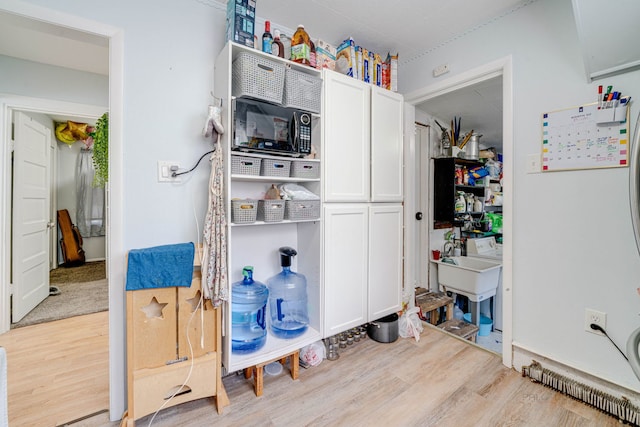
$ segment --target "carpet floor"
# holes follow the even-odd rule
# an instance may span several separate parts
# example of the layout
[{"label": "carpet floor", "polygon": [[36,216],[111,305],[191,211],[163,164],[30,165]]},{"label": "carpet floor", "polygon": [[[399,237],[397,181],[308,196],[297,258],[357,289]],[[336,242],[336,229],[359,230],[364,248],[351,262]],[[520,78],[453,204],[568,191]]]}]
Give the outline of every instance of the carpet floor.
[{"label": "carpet floor", "polygon": [[21,320],[11,325],[11,329],[82,315],[108,310],[108,282],[106,278],[104,261],[88,262],[82,266],[69,268],[61,267],[50,272],[50,284],[59,290],[59,295],[50,295]]}]

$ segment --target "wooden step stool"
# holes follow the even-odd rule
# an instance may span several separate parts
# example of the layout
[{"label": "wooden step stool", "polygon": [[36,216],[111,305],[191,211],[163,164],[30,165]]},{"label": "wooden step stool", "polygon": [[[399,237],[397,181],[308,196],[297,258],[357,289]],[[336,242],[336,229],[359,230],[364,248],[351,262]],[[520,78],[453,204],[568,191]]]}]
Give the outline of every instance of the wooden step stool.
[{"label": "wooden step stool", "polygon": [[420,287],[415,290],[416,295],[415,299],[416,306],[420,307],[423,315],[429,314],[429,324],[437,325],[439,318],[439,309],[446,306],[446,319],[450,321],[453,317],[453,299],[443,292],[430,292],[425,289]]},{"label": "wooden step stool", "polygon": [[290,373],[293,380],[298,379],[299,367],[299,351],[297,350],[280,358],[261,363],[251,367],[245,368],[244,373],[246,379],[250,379],[253,373],[254,380],[254,388],[256,396],[259,397],[263,394],[263,376],[264,366],[276,361],[278,361],[284,366],[288,357],[290,360]]},{"label": "wooden step stool", "polygon": [[444,322],[436,326],[450,333],[473,342],[477,342],[476,341],[477,334],[479,330],[478,326],[458,319],[452,319]]}]

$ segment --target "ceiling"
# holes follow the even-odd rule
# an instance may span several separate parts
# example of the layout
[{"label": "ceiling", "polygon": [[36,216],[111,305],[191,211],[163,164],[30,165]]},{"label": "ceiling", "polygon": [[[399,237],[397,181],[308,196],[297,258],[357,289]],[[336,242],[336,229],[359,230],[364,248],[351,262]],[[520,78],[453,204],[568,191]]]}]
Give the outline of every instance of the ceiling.
[{"label": "ceiling", "polygon": [[[372,0],[366,3],[366,11],[361,1],[327,0],[308,0],[309,5],[302,8],[298,0],[258,0],[257,5],[258,24],[264,19],[274,21],[273,29],[281,28],[285,33],[303,23],[313,39],[319,38],[336,45],[351,36],[357,44],[384,55],[388,52],[399,53],[400,66],[445,45],[450,41],[508,15],[536,0]],[[26,18],[0,11],[0,54],[27,60],[104,75],[108,75],[108,39],[103,37]],[[502,94],[501,79],[496,78],[435,98],[417,106],[418,109],[443,120],[446,127],[454,116],[462,118],[461,132],[473,129],[484,135],[480,144],[501,145]],[[222,10],[226,9],[226,0],[195,0]],[[269,10],[271,16],[265,16],[260,10]],[[263,30],[256,28],[258,34]]]}]

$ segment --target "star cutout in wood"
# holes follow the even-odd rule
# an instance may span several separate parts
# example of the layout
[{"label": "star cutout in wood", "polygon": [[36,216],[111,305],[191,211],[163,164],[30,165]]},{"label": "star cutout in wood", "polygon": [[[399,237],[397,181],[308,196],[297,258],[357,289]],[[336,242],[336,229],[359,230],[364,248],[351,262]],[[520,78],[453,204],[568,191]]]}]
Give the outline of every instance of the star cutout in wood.
[{"label": "star cutout in wood", "polygon": [[191,306],[191,312],[193,312],[197,310],[200,305],[201,294],[202,293],[198,290],[193,298],[188,299],[186,300]]},{"label": "star cutout in wood", "polygon": [[141,307],[141,309],[145,314],[149,318],[163,318],[163,314],[162,312],[165,307],[169,303],[159,303],[154,296],[151,301],[147,306]]}]

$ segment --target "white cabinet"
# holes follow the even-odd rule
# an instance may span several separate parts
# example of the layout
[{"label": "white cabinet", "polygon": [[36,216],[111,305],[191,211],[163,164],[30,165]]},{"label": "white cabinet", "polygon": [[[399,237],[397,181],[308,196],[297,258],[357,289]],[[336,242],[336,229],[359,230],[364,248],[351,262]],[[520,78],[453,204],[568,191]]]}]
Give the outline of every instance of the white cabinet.
[{"label": "white cabinet", "polygon": [[325,309],[324,328],[324,337],[331,336],[349,329],[380,318],[400,310],[402,301],[402,230],[403,212],[401,204],[345,203],[326,203],[324,207],[324,302]]},{"label": "white cabinet", "polygon": [[[238,155],[264,160],[285,158],[253,153],[237,153],[231,151],[231,144],[234,133],[231,106],[233,81],[232,64],[239,53],[248,53],[284,63],[298,71],[320,77],[320,71],[284,60],[229,42],[218,57],[215,64],[214,87],[215,96],[223,100],[223,124],[226,132],[220,136],[225,158],[224,190],[227,219],[227,262],[229,294],[231,299],[231,284],[242,279],[242,268],[248,265],[254,266],[254,279],[264,283],[281,270],[279,248],[283,246],[294,247],[299,254],[293,259],[292,270],[306,275],[309,316],[309,327],[302,336],[292,339],[279,339],[268,333],[266,345],[257,352],[244,355],[231,354],[231,301],[225,302],[223,326],[223,365],[228,373],[284,356],[322,338],[321,312],[323,308],[321,278],[321,220],[317,218],[271,222],[257,221],[250,223],[231,223],[231,198],[261,199],[272,184],[296,182],[319,195],[321,191],[320,178],[301,178],[232,174],[232,159],[237,159]],[[321,131],[320,115],[313,115],[312,140],[320,153]],[[286,158],[294,163],[307,160]],[[319,166],[323,160],[316,160]]]},{"label": "white cabinet", "polygon": [[402,121],[403,99],[399,94],[367,84],[344,75],[328,70],[324,70],[324,131],[323,158],[325,162],[324,191],[324,201],[329,202],[403,202],[402,164],[403,158],[403,125]]}]

